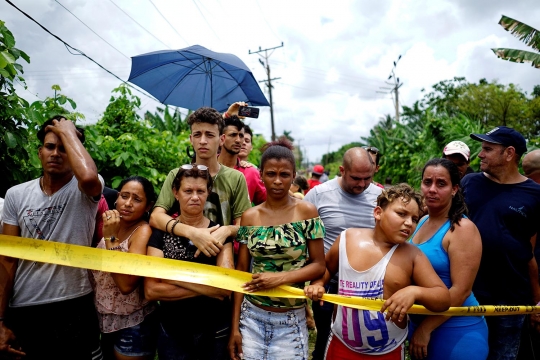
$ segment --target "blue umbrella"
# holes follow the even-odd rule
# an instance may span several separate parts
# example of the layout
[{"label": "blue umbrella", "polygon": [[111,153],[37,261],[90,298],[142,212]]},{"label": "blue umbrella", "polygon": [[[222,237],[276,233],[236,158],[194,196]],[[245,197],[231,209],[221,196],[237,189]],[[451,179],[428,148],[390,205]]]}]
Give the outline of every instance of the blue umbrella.
[{"label": "blue umbrella", "polygon": [[236,55],[213,52],[199,45],[195,45],[179,50],[157,51],[132,57],[132,67],[128,81],[147,91],[164,104],[172,105],[194,110],[204,106],[210,106],[219,111],[225,111],[233,102],[244,101],[253,106],[270,106],[249,68]]}]

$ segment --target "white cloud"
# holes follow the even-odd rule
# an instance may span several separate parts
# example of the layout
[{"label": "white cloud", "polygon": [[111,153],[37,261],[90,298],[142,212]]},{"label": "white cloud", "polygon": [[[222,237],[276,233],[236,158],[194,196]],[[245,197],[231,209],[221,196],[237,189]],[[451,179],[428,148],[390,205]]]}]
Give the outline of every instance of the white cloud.
[{"label": "white cloud", "polygon": [[[259,81],[267,78],[258,56],[248,54],[248,50],[278,46],[283,41],[285,46],[274,51],[270,58],[272,76],[282,78],[274,82],[273,96],[276,134],[289,130],[306,147],[310,160],[318,159],[329,149],[334,150],[351,141],[359,141],[382,116],[395,113],[390,95],[378,94],[386,80],[398,55],[403,55],[395,71],[404,84],[400,91],[401,104],[410,105],[421,97],[421,88],[429,89],[436,82],[462,75],[471,81],[498,79],[502,83],[518,83],[528,92],[537,84],[540,72],[527,65],[504,62],[492,55],[491,46],[525,47],[497,24],[501,14],[514,17],[539,28],[540,9],[531,6],[531,1],[477,0],[444,0],[422,1],[415,0],[347,1],[238,1],[200,0],[193,2],[153,1],[181,36],[177,34],[148,1],[113,0],[109,1],[58,0],[127,57],[166,48],[113,5],[112,1],[169,47],[178,48],[199,44],[215,51],[234,53],[244,61]],[[119,82],[85,58],[69,54],[63,45],[3,1],[0,5],[0,15],[17,38],[17,46],[30,55],[32,63],[24,66],[29,91],[42,97],[52,96],[51,84],[59,84],[65,94],[73,98],[89,121],[96,121],[105,109],[112,90]],[[130,70],[130,61],[106,44],[54,1],[20,0],[16,4],[53,32],[126,80]],[[270,138],[270,111],[262,107],[260,117],[251,121],[254,130]],[[142,96],[144,110],[154,111],[156,103]],[[36,99],[31,93],[20,89],[20,94],[32,101]]]}]

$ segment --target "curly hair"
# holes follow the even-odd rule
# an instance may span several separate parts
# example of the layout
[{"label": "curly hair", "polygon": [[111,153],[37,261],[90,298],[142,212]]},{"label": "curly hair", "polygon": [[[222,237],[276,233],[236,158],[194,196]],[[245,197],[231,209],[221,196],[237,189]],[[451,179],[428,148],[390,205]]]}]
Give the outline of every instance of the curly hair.
[{"label": "curly hair", "polygon": [[294,148],[290,141],[283,139],[277,139],[279,140],[265,144],[263,148],[263,152],[260,165],[262,171],[266,162],[271,159],[281,160],[282,159],[288,160],[293,166],[293,171],[296,172],[296,165],[294,155],[292,151]]},{"label": "curly hair", "polygon": [[198,123],[207,123],[213,125],[217,125],[219,130],[220,136],[223,132],[224,126],[223,118],[221,114],[216,110],[210,107],[201,107],[194,112],[190,114],[187,120],[188,125],[192,128],[193,124]]},{"label": "curly hair", "polygon": [[236,128],[239,131],[241,131],[244,127],[245,126],[241,119],[237,116],[235,115],[233,115],[228,118],[224,119],[224,128],[227,128],[228,126],[232,126]]},{"label": "curly hair", "polygon": [[401,199],[406,205],[411,201],[415,201],[420,209],[420,216],[424,215],[422,210],[423,206],[423,196],[412,187],[405,183],[401,183],[386,189],[384,189],[377,199],[377,206],[381,207],[382,209],[386,209],[387,206],[397,199]]},{"label": "curly hair", "polygon": [[[451,206],[449,210],[448,217],[451,221],[451,225],[450,230],[454,231],[456,223],[458,226],[460,221],[464,215],[467,216],[468,214],[468,209],[465,202],[464,197],[460,188],[458,190],[452,198],[452,202]],[[434,166],[432,167],[442,166],[448,171],[450,179],[452,186],[460,185],[460,175],[458,167],[451,161],[447,159],[441,158],[435,158],[428,161],[425,165],[422,171],[422,179],[425,171],[428,167]]]}]

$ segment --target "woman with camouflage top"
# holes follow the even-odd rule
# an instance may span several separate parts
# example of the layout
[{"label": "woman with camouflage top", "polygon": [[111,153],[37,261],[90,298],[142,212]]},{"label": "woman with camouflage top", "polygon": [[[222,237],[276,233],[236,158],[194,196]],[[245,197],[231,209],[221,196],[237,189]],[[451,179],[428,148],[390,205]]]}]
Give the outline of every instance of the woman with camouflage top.
[{"label": "woman with camouflage top", "polygon": [[323,245],[324,227],[313,204],[289,196],[289,190],[292,182],[296,175],[295,162],[290,143],[283,141],[269,143],[262,156],[260,169],[261,176],[267,191],[267,200],[261,204],[244,212],[237,238],[240,243],[237,270],[247,271],[253,257],[252,280],[242,285],[250,294],[245,296],[241,293],[234,293],[234,304],[229,351],[232,359],[308,359],[308,335],[305,314],[305,299],[290,299],[264,296],[259,292],[283,285],[290,285],[302,289],[305,282],[315,279],[325,273],[325,266]]}]

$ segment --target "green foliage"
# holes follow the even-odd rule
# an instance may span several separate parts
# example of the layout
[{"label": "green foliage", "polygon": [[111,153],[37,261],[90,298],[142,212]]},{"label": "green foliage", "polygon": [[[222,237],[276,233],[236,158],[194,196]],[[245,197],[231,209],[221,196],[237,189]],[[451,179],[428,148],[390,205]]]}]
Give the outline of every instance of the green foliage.
[{"label": "green foliage", "polygon": [[102,117],[96,125],[87,127],[87,135],[88,141],[86,146],[97,166],[107,185],[116,188],[122,179],[134,175],[144,176],[152,182],[156,191],[159,191],[169,171],[190,161],[186,154],[186,149],[189,144],[189,132],[174,133],[169,130],[160,130],[152,125],[149,121],[143,121],[136,112],[140,105],[140,99],[132,94],[130,89],[123,84],[114,90],[109,103]]},{"label": "green foliage", "polygon": [[171,114],[167,105],[164,109],[159,107],[155,110],[158,110],[153,114],[148,111],[145,114],[145,118],[151,125],[153,127],[160,131],[164,131],[168,130],[174,134],[178,134],[182,132],[189,132],[190,130],[189,126],[187,123],[187,117],[193,112],[189,110],[187,115],[182,119],[182,115],[178,109],[177,109]]},{"label": "green foliage", "polygon": [[0,121],[1,125],[0,130],[0,171],[4,177],[0,187],[0,196],[4,196],[5,190],[14,185],[26,181],[28,171],[33,168],[32,161],[25,145],[29,135],[28,129],[33,124],[26,118],[25,111],[29,103],[17,95],[13,83],[18,82],[25,87],[24,77],[22,79],[23,67],[18,62],[21,58],[27,62],[31,61],[27,54],[15,47],[15,38],[5,25],[4,21],[0,21]]},{"label": "green foliage", "polygon": [[540,92],[536,86],[530,99],[519,87],[512,84],[507,86],[481,79],[477,84],[468,82],[463,78],[456,77],[450,80],[441,81],[433,86],[431,91],[426,93],[423,98],[417,101],[410,107],[404,105],[400,123],[396,123],[389,114],[370,130],[370,135],[362,139],[362,143],[347,144],[338,151],[323,156],[323,162],[327,161],[326,168],[331,170],[337,168],[341,161],[345,150],[353,146],[368,145],[377,147],[383,155],[380,162],[380,171],[374,176],[375,181],[383,183],[387,177],[391,177],[393,183],[406,182],[418,188],[420,181],[421,171],[426,161],[432,158],[441,156],[443,147],[450,141],[457,140],[465,142],[471,150],[471,167],[478,170],[479,162],[477,156],[480,151],[481,143],[470,139],[470,133],[484,133],[496,126],[503,125],[510,126],[521,132],[528,141],[529,151],[540,146],[540,97],[535,94]]},{"label": "green foliage", "polygon": [[[500,20],[499,23],[502,27],[527,45],[538,51],[540,50],[540,32],[534,28],[509,17],[503,15]],[[510,61],[520,63],[529,62],[534,68],[540,68],[540,54],[528,51],[522,50],[503,48],[493,48],[492,50],[497,56],[499,58]]]},{"label": "green foliage", "polygon": [[260,134],[255,134],[252,138],[252,143],[253,149],[250,154],[248,158],[248,161],[258,167],[260,166],[260,161],[262,154],[262,149],[267,142],[264,137]]}]

